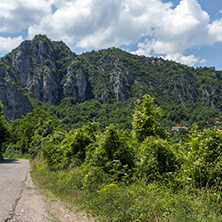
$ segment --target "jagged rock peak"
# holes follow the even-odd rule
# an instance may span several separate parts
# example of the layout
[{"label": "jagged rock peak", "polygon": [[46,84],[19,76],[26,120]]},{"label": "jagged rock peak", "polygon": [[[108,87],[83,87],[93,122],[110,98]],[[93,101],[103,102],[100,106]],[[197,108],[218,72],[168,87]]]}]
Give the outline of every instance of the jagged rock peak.
[{"label": "jagged rock peak", "polygon": [[[63,42],[52,41],[44,35],[37,35],[31,40],[27,40],[23,42],[15,49],[4,57],[0,59],[1,62],[0,67],[2,69],[0,77],[0,98],[5,107],[6,120],[14,119],[26,114],[30,109],[28,108],[29,100],[27,96],[29,96],[37,100],[48,103],[51,105],[59,102],[62,90],[61,82],[66,74],[66,67],[71,60],[76,57],[76,54],[72,52]],[[17,102],[18,100],[21,104],[19,108]],[[4,81],[6,79],[9,81]]]}]

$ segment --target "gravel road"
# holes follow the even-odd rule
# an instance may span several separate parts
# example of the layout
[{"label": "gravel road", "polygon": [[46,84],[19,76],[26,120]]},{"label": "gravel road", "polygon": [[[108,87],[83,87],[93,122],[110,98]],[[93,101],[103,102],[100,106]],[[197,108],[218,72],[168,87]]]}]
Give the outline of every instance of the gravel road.
[{"label": "gravel road", "polygon": [[76,212],[69,210],[58,200],[54,199],[41,195],[36,187],[33,183],[29,173],[30,169],[28,160],[16,159],[6,159],[0,163],[0,222],[64,222],[85,222],[94,221],[94,218],[87,216],[83,213],[76,211]]}]

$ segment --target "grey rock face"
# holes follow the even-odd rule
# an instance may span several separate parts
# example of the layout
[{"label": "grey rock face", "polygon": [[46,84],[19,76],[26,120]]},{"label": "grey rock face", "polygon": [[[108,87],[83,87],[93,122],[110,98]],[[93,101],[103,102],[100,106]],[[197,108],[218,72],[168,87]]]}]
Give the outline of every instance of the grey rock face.
[{"label": "grey rock face", "polygon": [[21,116],[26,114],[31,111],[29,107],[27,98],[20,93],[17,89],[17,87],[13,80],[10,76],[7,71],[5,71],[1,66],[0,68],[0,98],[4,106],[5,117],[7,121],[16,119],[21,117]]},{"label": "grey rock face", "polygon": [[82,102],[86,100],[86,92],[87,82],[86,73],[82,70],[84,69],[79,68],[76,70],[73,69],[73,67],[68,67],[67,72],[67,80],[64,86],[63,92],[66,97],[72,97],[76,99],[77,100]]},{"label": "grey rock face", "polygon": [[[7,120],[13,120],[27,114],[27,113],[31,111],[27,104],[28,100],[27,96],[18,92],[18,85],[25,90],[26,90],[29,96],[35,99],[52,105],[57,103],[59,99],[59,94],[60,82],[56,82],[55,77],[52,76],[57,72],[56,62],[53,56],[53,47],[49,41],[38,40],[36,36],[32,41],[24,41],[20,46],[5,57],[1,59],[5,64],[4,68],[1,66],[1,73],[0,86],[1,84],[0,98],[4,104],[5,114]],[[5,70],[5,66],[8,67],[13,71],[9,73]]]},{"label": "grey rock face", "polygon": [[47,66],[44,71],[43,84],[43,101],[51,105],[56,104],[56,103],[58,100],[58,90],[59,86],[57,84],[53,79],[51,76],[51,73],[49,68]]}]

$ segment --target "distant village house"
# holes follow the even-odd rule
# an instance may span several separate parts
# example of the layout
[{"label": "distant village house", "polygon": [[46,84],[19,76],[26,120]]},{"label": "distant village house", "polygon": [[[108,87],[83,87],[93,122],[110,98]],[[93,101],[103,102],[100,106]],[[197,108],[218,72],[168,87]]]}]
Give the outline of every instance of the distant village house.
[{"label": "distant village house", "polygon": [[177,126],[173,126],[170,130],[167,131],[179,131],[180,129],[184,129],[188,130],[188,128],[186,127]]}]

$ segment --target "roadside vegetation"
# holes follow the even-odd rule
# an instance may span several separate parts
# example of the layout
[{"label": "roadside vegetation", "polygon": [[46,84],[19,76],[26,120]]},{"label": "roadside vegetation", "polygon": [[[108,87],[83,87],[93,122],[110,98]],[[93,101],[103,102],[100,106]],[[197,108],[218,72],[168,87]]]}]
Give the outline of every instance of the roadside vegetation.
[{"label": "roadside vegetation", "polygon": [[3,153],[2,146],[3,144],[9,137],[8,124],[6,120],[5,119],[3,110],[3,106],[1,102],[1,99],[0,101],[0,162],[3,158]]},{"label": "roadside vegetation", "polygon": [[142,99],[137,100],[132,117],[132,125],[126,130],[115,124],[110,124],[101,130],[99,123],[92,121],[75,129],[69,130],[64,129],[59,122],[46,110],[35,109],[23,118],[11,122],[6,127],[10,137],[1,145],[5,157],[27,157],[31,158],[32,176],[35,182],[43,189],[51,192],[65,202],[83,209],[97,217],[99,221],[222,221],[221,207],[222,199],[221,195],[222,141],[222,132],[220,128],[216,127],[199,130],[197,124],[191,127],[184,140],[176,143],[171,139],[169,133],[161,126],[162,110],[154,104],[153,98],[145,94]]}]

